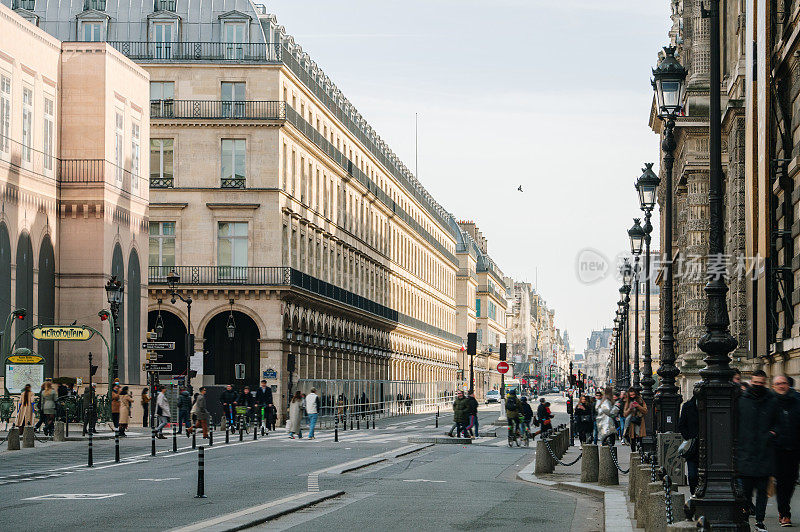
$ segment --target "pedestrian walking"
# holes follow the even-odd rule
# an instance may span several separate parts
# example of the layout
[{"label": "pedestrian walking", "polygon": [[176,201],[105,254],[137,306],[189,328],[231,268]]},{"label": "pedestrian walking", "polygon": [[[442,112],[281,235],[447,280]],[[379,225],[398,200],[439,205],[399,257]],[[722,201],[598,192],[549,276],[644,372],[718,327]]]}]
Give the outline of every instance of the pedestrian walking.
[{"label": "pedestrian walking", "polygon": [[178,409],[177,433],[181,435],[184,426],[188,429],[191,425],[190,421],[191,417],[191,412],[193,405],[193,401],[190,393],[186,388],[181,388],[178,399],[177,407]]},{"label": "pedestrian walking", "polygon": [[774,439],[776,495],[780,527],[787,527],[792,526],[791,517],[791,500],[798,477],[798,468],[800,464],[800,399],[796,393],[791,387],[789,379],[782,374],[773,378],[772,386],[777,400],[777,414]]},{"label": "pedestrian walking", "polygon": [[187,426],[186,432],[187,438],[198,428],[202,428],[203,434],[203,438],[208,438],[208,425],[209,413],[207,409],[206,396],[206,389],[204,386],[199,388],[199,393],[195,399],[192,409],[196,417],[195,422],[193,426]]},{"label": "pedestrian walking", "polygon": [[644,417],[647,412],[647,407],[636,388],[630,387],[627,392],[624,401],[623,414],[625,421],[625,436],[633,449],[637,449],[637,442],[646,435],[646,429],[644,421]]},{"label": "pedestrian walking", "polygon": [[406,405],[406,409],[407,413],[411,413],[413,404],[412,398],[411,398],[410,394],[406,394],[406,401],[405,399]]},{"label": "pedestrian walking", "polygon": [[398,393],[396,397],[397,409],[397,413],[398,415],[402,413],[403,406],[404,402],[404,397],[402,393]]},{"label": "pedestrian walking", "polygon": [[42,407],[42,397],[45,385],[44,381],[40,386],[40,390],[36,394],[34,401],[34,406],[35,414],[38,418],[38,420],[34,427],[34,432],[39,432],[40,427],[45,424],[46,419],[45,418]]},{"label": "pedestrian walking", "polygon": [[163,429],[170,422],[171,414],[169,404],[166,395],[166,387],[161,384],[156,401],[156,412],[158,419],[158,425],[155,429],[157,433],[157,437],[160,439],[167,439],[163,434]]},{"label": "pedestrian walking", "polygon": [[271,387],[267,385],[267,380],[261,380],[260,387],[256,392],[255,400],[260,413],[260,421],[268,428],[271,424],[270,419],[273,403],[273,396]]},{"label": "pedestrian walking", "polygon": [[603,393],[600,389],[595,391],[594,400],[592,401],[593,423],[592,443],[599,443],[597,417],[599,413],[598,409],[601,404],[603,400]]},{"label": "pedestrian walking", "polygon": [[694,394],[690,399],[683,404],[681,410],[678,423],[678,430],[681,434],[684,441],[684,449],[683,456],[686,462],[687,476],[690,492],[693,496],[697,487],[699,480],[699,457],[697,439],[699,435],[699,414]]},{"label": "pedestrian walking", "polygon": [[316,393],[316,389],[312,388],[305,399],[305,409],[309,419],[309,428],[308,439],[310,440],[315,439],[315,429],[320,409],[320,397]]},{"label": "pedestrian walking", "polygon": [[33,424],[33,394],[30,384],[26,384],[21,392],[18,409],[18,413],[15,426],[22,428],[25,426]]},{"label": "pedestrian walking", "polygon": [[478,438],[478,409],[479,405],[473,390],[467,398],[468,412],[468,424],[467,429],[473,439]]},{"label": "pedestrian walking", "polygon": [[96,420],[97,418],[95,404],[95,385],[90,386],[86,386],[81,399],[83,414],[83,428],[82,435],[86,436],[87,432],[96,433]]},{"label": "pedestrian walking", "polygon": [[337,422],[340,424],[344,422],[345,408],[345,402],[343,394],[339,394],[336,405],[336,410]]},{"label": "pedestrian walking", "polygon": [[127,386],[123,386],[120,392],[119,433],[119,437],[126,437],[126,433],[130,420],[132,412],[133,397],[129,394],[129,390]]},{"label": "pedestrian walking", "polygon": [[140,403],[142,407],[143,411],[143,419],[142,426],[145,428],[148,428],[149,408],[150,399],[148,387],[144,387],[141,393]]},{"label": "pedestrian walking", "polygon": [[598,427],[598,440],[601,444],[613,446],[617,433],[617,427],[614,419],[619,413],[619,408],[616,403],[613,388],[609,386],[605,390],[601,401],[598,407],[598,414],[596,420]]},{"label": "pedestrian walking", "polygon": [[576,423],[576,430],[580,443],[587,443],[590,438],[591,438],[593,429],[593,421],[594,417],[592,413],[592,407],[587,395],[580,396],[574,412]]},{"label": "pedestrian walking", "polygon": [[118,384],[114,384],[112,388],[111,395],[111,413],[112,419],[111,424],[109,427],[112,431],[119,427],[119,420],[120,406],[119,397],[120,387]]},{"label": "pedestrian walking", "polygon": [[468,403],[463,391],[459,390],[456,398],[453,404],[454,418],[454,422],[457,427],[457,437],[462,437],[462,433],[464,438],[470,437],[467,428],[469,417],[468,413],[469,409]]},{"label": "pedestrian walking", "polygon": [[301,391],[297,389],[289,405],[289,415],[288,430],[290,439],[295,439],[295,435],[296,433],[301,440],[302,436],[300,432],[301,428],[302,411],[303,397]]},{"label": "pedestrian walking", "polygon": [[235,407],[237,404],[238,395],[234,390],[232,385],[228,384],[220,396],[220,401],[223,410],[223,414],[229,425],[233,426],[235,421]]},{"label": "pedestrian walking", "polygon": [[[767,500],[768,478],[774,474],[774,448],[773,443],[777,422],[778,405],[775,397],[766,386],[766,374],[761,370],[757,370],[752,373],[749,386],[738,399],[737,406],[739,416],[736,469],[745,496],[750,503],[751,511],[756,520],[755,530],[759,532],[767,532],[764,522]],[[755,505],[751,504],[754,490],[756,494]]]},{"label": "pedestrian walking", "polygon": [[520,409],[519,413],[520,417],[521,432],[524,431],[523,434],[530,434],[530,428],[533,421],[534,414],[532,408],[528,402],[528,398],[524,396],[521,397]]},{"label": "pedestrian walking", "polygon": [[41,407],[42,417],[45,423],[44,430],[44,434],[51,436],[53,435],[56,410],[57,393],[53,388],[52,382],[48,381],[45,382],[40,401]]}]

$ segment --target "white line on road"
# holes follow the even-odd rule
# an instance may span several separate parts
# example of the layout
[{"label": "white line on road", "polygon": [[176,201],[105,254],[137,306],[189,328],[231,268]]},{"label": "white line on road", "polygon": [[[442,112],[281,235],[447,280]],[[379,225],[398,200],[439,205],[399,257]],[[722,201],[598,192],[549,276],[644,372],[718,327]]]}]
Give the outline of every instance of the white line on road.
[{"label": "white line on road", "polygon": [[145,462],[145,460],[135,460],[131,461],[124,461],[117,463],[115,463],[98,467],[94,467],[93,470],[99,470],[114,467],[122,466],[131,464],[135,464]]},{"label": "white line on road", "polygon": [[303,492],[281,499],[246,509],[219,517],[197,523],[184,527],[172,530],[175,532],[192,532],[202,530],[218,524],[227,521],[249,514],[257,512],[282,504],[287,503],[308,495],[306,492]]}]

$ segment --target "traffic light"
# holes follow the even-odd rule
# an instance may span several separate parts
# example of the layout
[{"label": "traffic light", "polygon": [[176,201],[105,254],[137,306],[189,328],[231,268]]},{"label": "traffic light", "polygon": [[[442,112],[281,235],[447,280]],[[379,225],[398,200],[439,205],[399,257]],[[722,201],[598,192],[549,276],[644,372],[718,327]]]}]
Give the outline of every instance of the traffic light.
[{"label": "traffic light", "polygon": [[505,343],[500,343],[500,347],[499,360],[502,361],[506,361],[507,359],[507,344]]},{"label": "traffic light", "polygon": [[101,310],[98,314],[99,318],[100,316],[101,321],[107,321],[109,317],[109,315],[108,311],[104,310]]},{"label": "traffic light", "polygon": [[470,357],[477,355],[477,333],[468,333],[467,344],[467,353]]},{"label": "traffic light", "polygon": [[99,366],[97,365],[90,365],[90,375],[93,376],[94,376],[99,368]]},{"label": "traffic light", "polygon": [[576,375],[575,374],[571,374],[569,377],[569,380],[570,386],[575,386],[577,381]]}]

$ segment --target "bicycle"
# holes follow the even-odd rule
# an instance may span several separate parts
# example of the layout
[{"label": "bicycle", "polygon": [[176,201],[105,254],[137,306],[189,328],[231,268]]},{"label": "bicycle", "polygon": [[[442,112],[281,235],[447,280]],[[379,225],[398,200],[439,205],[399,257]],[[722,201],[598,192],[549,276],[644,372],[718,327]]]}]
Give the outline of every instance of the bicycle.
[{"label": "bicycle", "polygon": [[514,443],[518,447],[522,446],[520,440],[522,438],[522,434],[520,430],[520,424],[519,420],[515,417],[508,417],[509,426],[508,439],[508,443],[509,447],[513,447]]}]

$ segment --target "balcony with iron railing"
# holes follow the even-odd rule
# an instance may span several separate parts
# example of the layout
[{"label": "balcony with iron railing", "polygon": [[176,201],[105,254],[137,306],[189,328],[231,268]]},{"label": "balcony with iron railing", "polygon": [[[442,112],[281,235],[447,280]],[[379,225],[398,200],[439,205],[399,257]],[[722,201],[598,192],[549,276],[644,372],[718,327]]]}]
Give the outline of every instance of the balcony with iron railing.
[{"label": "balcony with iron railing", "polygon": [[159,189],[174,188],[174,176],[164,174],[166,175],[150,175],[150,189]]},{"label": "balcony with iron railing", "polygon": [[246,185],[246,178],[243,176],[237,175],[228,176],[222,177],[221,182],[221,188],[226,189],[244,189]]},{"label": "balcony with iron railing", "polygon": [[228,61],[275,63],[280,62],[280,46],[276,44],[262,43],[192,42],[158,42],[136,41],[107,41],[110,45],[134,61],[161,62]]},{"label": "balcony with iron railing", "polygon": [[177,0],[154,0],[154,11],[168,11],[175,12],[176,8]]},{"label": "balcony with iron railing", "polygon": [[59,165],[58,178],[62,189],[83,188],[99,184],[103,184],[122,193],[145,199],[148,197],[148,180],[133,173],[129,170],[103,159],[59,159]]},{"label": "balcony with iron railing", "polygon": [[461,337],[433,326],[415,318],[402,314],[391,308],[349,291],[289,267],[243,266],[149,266],[148,277],[150,286],[166,285],[168,272],[175,271],[180,278],[177,285],[186,286],[284,286],[298,288],[372,314],[382,318],[414,328],[460,345],[462,341]]},{"label": "balcony with iron railing", "polygon": [[12,9],[24,9],[28,10],[33,11],[35,7],[35,0],[14,0],[12,3]]},{"label": "balcony with iron railing", "polygon": [[90,10],[105,11],[106,7],[106,0],[84,0],[84,10]]},{"label": "balcony with iron railing", "polygon": [[484,285],[479,285],[476,290],[477,293],[482,293],[492,295],[498,300],[503,301],[504,297],[499,290],[497,290],[494,286]]},{"label": "balcony with iron railing", "polygon": [[206,119],[210,120],[221,119],[256,120],[281,120],[286,118],[285,103],[281,101],[258,101],[254,100],[234,101],[212,100],[169,100],[151,100],[150,109],[151,119]]}]

